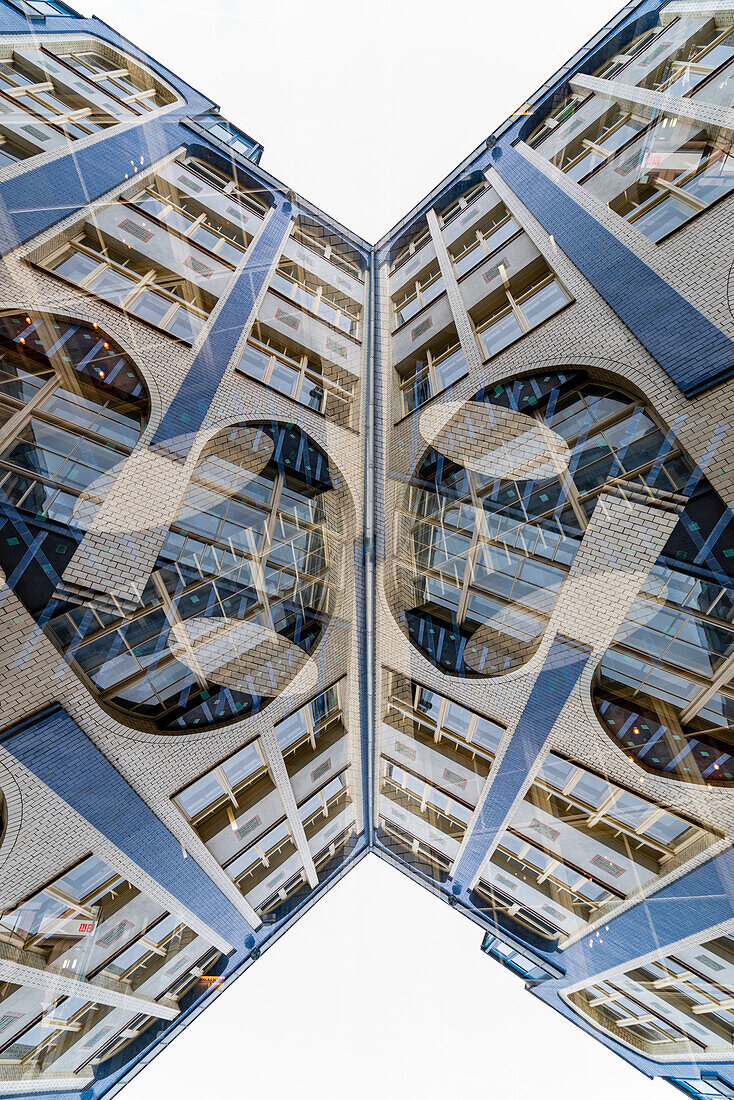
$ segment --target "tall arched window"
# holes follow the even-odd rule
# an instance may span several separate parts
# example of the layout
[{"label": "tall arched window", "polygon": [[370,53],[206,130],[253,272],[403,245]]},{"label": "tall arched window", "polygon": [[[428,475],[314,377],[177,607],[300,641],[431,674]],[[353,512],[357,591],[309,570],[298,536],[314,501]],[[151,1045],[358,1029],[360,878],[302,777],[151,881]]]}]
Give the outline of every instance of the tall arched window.
[{"label": "tall arched window", "polygon": [[401,599],[400,620],[414,645],[442,672],[466,677],[495,675],[521,666],[536,649],[600,494],[611,487],[645,494],[649,498],[680,491],[688,479],[688,468],[673,440],[667,436],[642,401],[577,371],[539,374],[483,389],[452,418],[414,470],[400,516],[396,584]]}]

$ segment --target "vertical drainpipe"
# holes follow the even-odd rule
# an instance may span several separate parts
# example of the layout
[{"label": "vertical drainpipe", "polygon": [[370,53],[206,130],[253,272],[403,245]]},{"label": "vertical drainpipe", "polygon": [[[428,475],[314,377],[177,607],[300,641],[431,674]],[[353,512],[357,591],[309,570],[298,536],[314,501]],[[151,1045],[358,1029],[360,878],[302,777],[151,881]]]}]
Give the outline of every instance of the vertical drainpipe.
[{"label": "vertical drainpipe", "polygon": [[363,579],[364,619],[365,629],[361,655],[362,687],[362,718],[364,725],[363,743],[366,747],[366,758],[363,762],[363,792],[365,824],[368,845],[372,847],[374,828],[373,795],[374,784],[375,660],[375,498],[374,487],[375,483],[374,392],[376,303],[376,273],[375,254],[373,249],[370,254],[366,374],[364,381],[365,416],[364,421],[364,463]]}]

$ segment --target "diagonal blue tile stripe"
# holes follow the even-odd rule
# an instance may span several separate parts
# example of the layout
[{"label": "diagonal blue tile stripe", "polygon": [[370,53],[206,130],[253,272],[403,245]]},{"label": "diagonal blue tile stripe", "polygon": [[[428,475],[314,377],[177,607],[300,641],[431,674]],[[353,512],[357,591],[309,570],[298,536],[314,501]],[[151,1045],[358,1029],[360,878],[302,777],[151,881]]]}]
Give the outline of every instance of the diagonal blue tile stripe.
[{"label": "diagonal blue tile stripe", "polygon": [[488,851],[500,830],[518,793],[531,775],[536,760],[553,726],[585,667],[590,652],[588,647],[556,635],[502,760],[494,773],[490,790],[454,875],[456,885],[467,889],[481,867]]},{"label": "diagonal blue tile stripe", "polygon": [[135,167],[139,170],[184,144],[187,137],[176,116],[168,115],[163,119],[144,121],[85,148],[76,149],[70,144],[70,152],[53,161],[53,187],[49,186],[50,166],[42,164],[0,184],[0,255],[30,240],[96,199],[125,180],[126,174],[133,178]]},{"label": "diagonal blue tile stripe", "polygon": [[155,433],[151,445],[179,458],[185,458],[206,415],[244,326],[254,307],[274,259],[278,255],[289,226],[292,208],[290,202],[283,200],[272,213],[226,301]]},{"label": "diagonal blue tile stripe", "polygon": [[0,735],[3,747],[138,866],[232,946],[241,949],[253,930],[232,904],[191,857],[184,857],[181,845],[61,706],[53,706]]},{"label": "diagonal blue tile stripe", "polygon": [[703,934],[708,929],[720,923],[734,919],[734,851],[730,848],[639,902],[630,909],[609,921],[607,930],[598,937],[586,937],[563,951],[566,975],[561,984],[565,986],[626,962],[631,962],[649,952],[663,951],[676,941]]},{"label": "diagonal blue tile stripe", "polygon": [[694,396],[734,374],[734,342],[629,249],[512,146],[497,146],[492,153],[492,165],[612,309],[686,396]]}]

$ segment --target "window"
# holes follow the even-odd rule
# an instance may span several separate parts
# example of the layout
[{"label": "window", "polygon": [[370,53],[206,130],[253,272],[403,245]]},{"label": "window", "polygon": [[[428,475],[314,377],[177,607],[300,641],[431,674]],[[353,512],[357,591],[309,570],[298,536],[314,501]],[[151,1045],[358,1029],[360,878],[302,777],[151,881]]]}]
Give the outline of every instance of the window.
[{"label": "window", "polygon": [[[178,337],[193,342],[212,306],[229,282],[236,267],[242,263],[247,249],[267,208],[261,193],[233,180],[195,159],[168,165],[158,175],[126,191],[122,200],[100,210],[81,236],[61,250],[48,263],[57,272]],[[101,252],[114,273],[92,269],[89,262]],[[78,256],[85,249],[92,249],[93,257]],[[185,300],[190,307],[181,308],[177,300]]]},{"label": "window", "polygon": [[489,219],[478,228],[468,237],[462,239],[451,247],[450,252],[459,279],[488,256],[492,254],[521,230],[509,214],[505,207],[501,206],[499,210],[493,211]]},{"label": "window", "polygon": [[447,206],[437,208],[441,225],[446,226],[472,203],[484,193],[488,190],[489,186],[485,180],[482,180],[470,186],[456,198],[449,202]]},{"label": "window", "polygon": [[615,79],[618,73],[622,71],[632,59],[639,56],[650,46],[660,33],[660,26],[655,26],[640,34],[619,52],[603,64],[596,73],[598,77],[610,80]]},{"label": "window", "polygon": [[217,114],[213,113],[201,116],[197,121],[214,137],[228,145],[231,149],[258,164],[262,151],[262,146],[234,125]]},{"label": "window", "polygon": [[399,366],[401,403],[404,414],[409,413],[455,382],[466,374],[466,362],[457,336],[454,334],[422,350],[419,358],[412,359]]},{"label": "window", "polygon": [[[612,57],[607,60],[595,71],[594,75],[602,79],[613,80],[635,59],[648,56],[647,52],[661,32],[661,26],[656,26],[645,31]],[[526,139],[528,144],[536,148],[554,131],[574,115],[581,105],[593,98],[591,94],[583,92],[571,92],[559,103],[551,111]],[[636,83],[639,78],[630,82]]]},{"label": "window", "polygon": [[[434,448],[424,453],[416,467],[398,523],[396,586],[402,600],[398,618],[411,641],[442,671],[459,676],[490,675],[520,666],[534,652],[600,494],[612,486],[655,500],[659,488],[668,493],[679,492],[689,478],[679,451],[639,401],[607,386],[593,383],[577,372],[528,377],[480,392],[466,410],[454,415],[448,426],[456,458],[451,461]],[[503,421],[502,408],[527,414],[526,439],[534,419],[561,437],[564,457],[556,475],[553,461],[546,459],[537,478],[496,476],[478,460],[462,467],[457,456],[477,450],[498,455],[493,439]],[[493,407],[487,423],[483,426],[477,404]],[[506,443],[508,465],[513,463],[511,444]]]},{"label": "window", "polygon": [[[325,786],[349,765],[346,750],[344,718],[342,708],[342,687],[338,684],[321,693],[313,700],[276,725],[276,735],[286,763],[286,768],[293,783],[299,805],[312,796],[316,790]],[[319,762],[315,769],[313,765],[315,761]]]},{"label": "window", "polygon": [[250,337],[236,369],[266,384],[306,406],[347,426],[352,424],[355,384],[346,377],[342,386],[335,376],[339,373],[326,361],[319,361],[317,357],[290,347],[281,340],[265,331],[260,325],[256,324],[254,334]]},{"label": "window", "polygon": [[228,428],[207,445],[139,602],[124,612],[105,611],[86,605],[59,605],[45,629],[95,696],[131,726],[166,733],[240,720],[266,705],[301,668],[318,643],[331,603],[331,585],[338,583],[338,570],[330,569],[333,522],[327,526],[324,497],[332,489],[326,457],[299,428],[272,423]]},{"label": "window", "polygon": [[647,121],[614,107],[578,141],[569,142],[551,161],[559,167],[575,182],[579,182],[633,138],[647,125]]},{"label": "window", "polygon": [[137,67],[129,67],[124,63],[124,59],[112,59],[94,50],[81,50],[58,56],[68,65],[105,92],[114,96],[125,104],[135,114],[145,113],[169,104],[175,101],[175,95]]},{"label": "window", "polygon": [[612,913],[615,906],[657,877],[678,866],[718,838],[692,823],[564,758],[550,753],[503,835],[482,877],[484,884],[509,894],[554,929],[556,935],[563,938],[582,929],[587,922]]},{"label": "window", "polygon": [[[164,996],[176,1000],[192,980],[192,970],[205,959],[213,962],[220,956],[207,942],[92,854],[24,902],[0,916],[0,944],[4,957],[18,964],[44,970],[64,978],[97,984],[153,1002]],[[12,1067],[22,1065],[25,1078],[69,1076],[83,1069],[93,1053],[98,1059],[136,1015],[124,1010],[115,1010],[71,996],[50,997],[42,991],[0,982],[0,1065],[12,1077]],[[152,1017],[141,1017],[141,1030],[152,1022]]]},{"label": "window", "polygon": [[534,148],[538,147],[546,137],[573,115],[581,104],[587,101],[589,94],[575,92],[570,94],[557,106],[544,119],[527,139],[527,143]]},{"label": "window", "polygon": [[604,724],[629,754],[653,770],[664,771],[678,778],[714,783],[734,780],[734,761],[729,739],[734,720],[734,608],[729,587],[689,575],[664,561],[657,562],[600,666],[596,703]]},{"label": "window", "polygon": [[[192,821],[201,837],[257,912],[264,916],[277,913],[290,896],[305,888],[306,873],[272,777],[262,766],[264,758],[258,742],[253,742],[180,794],[177,800]],[[276,724],[275,730],[308,846],[317,868],[329,862],[346,843],[355,822],[348,785],[349,753],[341,706],[342,681],[323,690],[309,702]]]},{"label": "window", "polygon": [[425,271],[419,279],[408,284],[393,299],[396,326],[400,326],[409,320],[444,292],[445,288],[438,264],[434,263]]},{"label": "window", "polygon": [[195,341],[216,301],[213,296],[199,289],[196,285],[156,264],[153,260],[142,260],[132,252],[127,252],[122,244],[103,237],[90,226],[66,244],[45,262],[45,266],[55,274],[145,321],[188,343]]},{"label": "window", "polygon": [[707,21],[697,32],[694,38],[686,43],[660,66],[644,81],[644,85],[680,97],[688,96],[707,102],[729,107],[732,101],[731,77],[733,72],[731,62],[734,57],[734,36],[729,28],[717,28]]},{"label": "window", "polygon": [[419,227],[413,230],[408,236],[407,240],[398,241],[397,250],[390,260],[390,273],[391,275],[405,262],[425,245],[430,241],[430,232],[426,222],[422,222]]},{"label": "window", "polygon": [[291,262],[282,260],[269,287],[277,291],[354,338],[358,338],[361,309],[359,305],[333,288],[321,282]]},{"label": "window", "polygon": [[172,196],[170,183],[167,187],[165,181],[155,179],[145,187],[127,194],[126,201],[134,208],[157,220],[183,237],[191,240],[236,267],[242,262],[250,239],[235,223],[220,224],[224,221],[185,194],[177,192]]},{"label": "window", "polygon": [[278,723],[275,730],[279,746],[284,754],[296,751],[307,742],[315,749],[317,737],[334,723],[343,721],[340,698],[341,688],[338,683],[319,694],[309,703]]},{"label": "window", "polygon": [[[255,739],[183,790],[174,799],[214,857],[247,896],[255,888],[261,876],[269,877],[270,859],[294,852],[293,840],[284,808],[259,738]],[[341,686],[337,683],[322,692],[307,704],[276,725],[278,743],[287,760],[292,757],[299,762],[294,772],[293,786],[298,802],[298,813],[314,852],[321,847],[329,848],[337,834],[325,836],[336,820],[341,834],[353,820],[353,815],[341,816],[350,804],[343,772],[336,776],[336,769],[326,769],[326,784],[312,794],[308,772],[310,760],[303,761],[304,749],[306,757],[345,737],[340,700]],[[258,905],[266,895],[257,893]]]},{"label": "window", "polygon": [[119,468],[136,443],[148,416],[147,390],[131,361],[101,331],[47,317],[11,315],[0,320],[0,500],[34,522],[68,525],[83,531],[89,526]]},{"label": "window", "polygon": [[380,814],[383,827],[399,836],[410,836],[417,847],[423,849],[432,857],[439,855],[453,862],[480,796],[504,731],[503,727],[396,673],[389,672],[382,739]]},{"label": "window", "polygon": [[343,772],[299,808],[299,815],[304,826],[307,840],[317,868],[324,862],[333,857],[354,829],[354,813],[345,776]]},{"label": "window", "polygon": [[24,148],[4,135],[0,134],[0,168],[17,162],[26,158],[32,154],[29,150]]},{"label": "window", "polygon": [[47,18],[60,16],[73,18],[77,17],[75,12],[68,8],[57,0],[25,0],[29,7]]},{"label": "window", "polygon": [[498,353],[564,307],[570,300],[565,291],[547,269],[540,275],[533,275],[533,269],[526,270],[521,276],[510,279],[502,261],[496,269],[503,281],[502,288],[485,301],[475,322],[486,356],[490,357]]},{"label": "window", "polygon": [[201,777],[177,796],[176,801],[208,849],[233,880],[239,883],[243,871],[267,859],[266,853],[276,845],[291,841],[284,808],[270,771],[261,743],[256,739]]},{"label": "window", "polygon": [[497,937],[487,934],[482,945],[482,950],[510,970],[527,981],[539,981],[552,976],[549,972],[531,958]]},{"label": "window", "polygon": [[235,808],[238,803],[238,795],[266,775],[267,764],[258,739],[251,742],[215,768],[201,777],[175,797],[176,801],[188,820],[198,826],[214,811],[231,803]]},{"label": "window", "polygon": [[0,97],[26,112],[57,127],[70,139],[80,138],[96,132],[100,129],[118,123],[117,118],[103,114],[81,94],[73,96],[64,89],[57,88],[45,73],[36,74],[25,62],[14,59],[0,60]]},{"label": "window", "polygon": [[718,1097],[734,1097],[734,1089],[719,1078],[707,1077],[689,1079],[677,1078],[669,1078],[670,1083],[677,1087],[686,1095],[697,1100],[707,1100]]},{"label": "window", "polygon": [[617,213],[629,220],[654,241],[658,240],[731,191],[734,186],[734,159],[731,155],[731,141],[724,131],[713,141],[693,123],[676,118],[664,118],[645,132],[640,140],[611,160],[610,164],[592,177],[594,191]]},{"label": "window", "polygon": [[[262,218],[267,211],[268,206],[262,194],[240,180],[236,180],[212,165],[195,157],[186,157],[182,162],[184,178],[190,173],[194,173],[193,181],[189,186],[198,195],[201,178],[217,190],[224,193],[251,212]],[[201,201],[206,204],[205,194]],[[180,178],[177,182],[186,182]]]},{"label": "window", "polygon": [[293,239],[297,244],[310,250],[359,281],[363,281],[363,261],[357,250],[348,245],[348,243],[320,225],[305,218],[301,217],[296,219],[292,232]]},{"label": "window", "polygon": [[[675,953],[654,958],[612,979],[589,986],[570,995],[572,1004],[592,1019],[595,1025],[653,1058],[674,1055],[681,1059],[700,1057],[704,1053],[729,1053],[734,1047],[734,942],[728,934],[708,941],[695,943],[676,949]],[[696,1084],[705,1096],[727,1095],[726,1091],[706,1091],[706,1080]]]}]

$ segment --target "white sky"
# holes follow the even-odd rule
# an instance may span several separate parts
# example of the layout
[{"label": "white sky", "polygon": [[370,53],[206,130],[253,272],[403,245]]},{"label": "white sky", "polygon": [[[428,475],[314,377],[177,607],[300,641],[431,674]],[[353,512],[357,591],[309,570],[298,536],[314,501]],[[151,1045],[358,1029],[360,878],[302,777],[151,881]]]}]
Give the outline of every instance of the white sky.
[{"label": "white sky", "polygon": [[94,13],[220,104],[222,113],[265,145],[262,166],[369,241],[376,241],[621,8],[623,0],[526,0],[522,3],[445,3],[433,0],[253,0],[73,0],[84,14]]},{"label": "white sky", "polygon": [[251,1100],[398,1100],[458,1100],[461,1096],[495,1100],[669,1100],[681,1095],[660,1081],[651,1082],[523,989],[523,981],[481,952],[482,931],[447,905],[371,854],[338,883],[237,981],[125,1088],[123,1100],[198,1100],[202,1097],[242,1097]]},{"label": "white sky", "polygon": [[[367,858],[126,1088],[124,1100],[199,1100],[203,1096],[233,1095],[272,1100],[371,1100],[375,1096],[449,1100],[466,1090],[489,1100],[665,1100],[679,1094],[657,1081],[654,1085],[523,990],[523,982],[480,953],[481,930],[374,857]],[[376,241],[617,11],[623,0],[527,0],[523,3],[444,4],[431,0],[276,0],[256,4],[222,0],[93,0],[92,11],[219,103],[223,114],[264,144],[263,166],[369,241]],[[86,0],[76,0],[83,13],[91,12]]]}]

